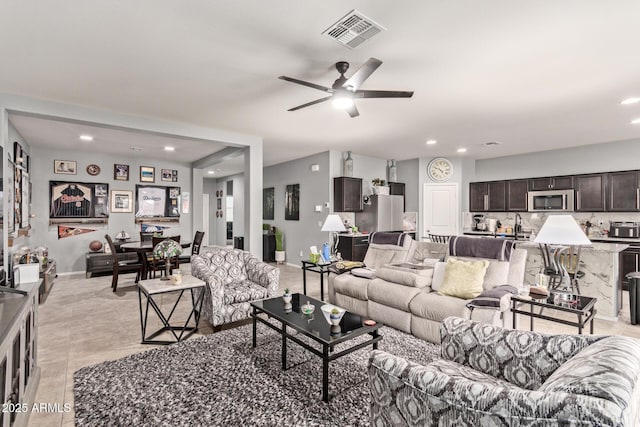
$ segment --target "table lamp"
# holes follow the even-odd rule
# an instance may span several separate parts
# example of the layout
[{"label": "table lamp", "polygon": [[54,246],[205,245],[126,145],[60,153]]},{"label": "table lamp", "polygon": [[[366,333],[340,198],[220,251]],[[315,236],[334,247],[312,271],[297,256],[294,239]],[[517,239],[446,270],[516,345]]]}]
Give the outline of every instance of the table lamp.
[{"label": "table lamp", "polygon": [[[335,214],[329,214],[326,219],[321,229],[321,231],[329,232],[332,251],[332,255],[336,253],[338,244],[338,237],[337,233],[340,232],[347,231],[339,215]],[[333,238],[335,233],[335,239]]]},{"label": "table lamp", "polygon": [[[591,245],[591,242],[571,215],[550,215],[543,225],[533,243],[544,244],[553,246],[553,260],[547,258],[547,261],[552,262],[555,270],[561,272],[561,281],[558,287],[561,287],[569,275],[564,265],[561,261],[564,252],[571,246],[580,246]],[[543,251],[543,257],[549,257],[549,254]]]},{"label": "table lamp", "polygon": [[179,257],[182,252],[182,246],[174,240],[170,239],[165,239],[156,245],[153,251],[154,257],[165,260],[165,276],[159,280],[170,280],[171,263],[170,260],[173,257]]}]

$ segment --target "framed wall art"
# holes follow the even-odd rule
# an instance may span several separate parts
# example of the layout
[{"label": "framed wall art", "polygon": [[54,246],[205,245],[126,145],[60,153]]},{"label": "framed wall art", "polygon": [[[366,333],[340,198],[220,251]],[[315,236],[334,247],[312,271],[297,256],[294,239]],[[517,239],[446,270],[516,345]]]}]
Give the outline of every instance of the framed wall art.
[{"label": "framed wall art", "polygon": [[180,217],[179,209],[180,187],[173,187],[142,185],[136,185],[136,190],[135,209],[137,218]]},{"label": "framed wall art", "polygon": [[167,181],[171,182],[172,180],[172,170],[170,169],[161,169],[161,181]]},{"label": "framed wall art", "polygon": [[54,160],[54,174],[70,174],[74,175],[77,174],[77,162],[68,160]]},{"label": "framed wall art", "polygon": [[274,203],[275,191],[274,187],[272,187],[263,189],[263,220],[274,220]]},{"label": "framed wall art", "polygon": [[129,213],[133,212],[133,191],[123,190],[111,190],[110,196],[111,202],[111,213]]},{"label": "framed wall art", "polygon": [[108,219],[109,214],[108,205],[108,189],[109,185],[105,183],[88,183],[56,181],[49,181],[50,193],[50,219],[63,219],[67,220],[91,218],[98,219]]},{"label": "framed wall art", "polygon": [[298,184],[286,185],[285,198],[285,220],[299,220],[300,206],[300,185]]},{"label": "framed wall art", "polygon": [[123,164],[114,164],[114,180],[121,181],[128,181],[129,179],[129,165]]},{"label": "framed wall art", "polygon": [[140,182],[151,182],[151,183],[155,182],[155,168],[153,167],[144,166],[140,166]]}]

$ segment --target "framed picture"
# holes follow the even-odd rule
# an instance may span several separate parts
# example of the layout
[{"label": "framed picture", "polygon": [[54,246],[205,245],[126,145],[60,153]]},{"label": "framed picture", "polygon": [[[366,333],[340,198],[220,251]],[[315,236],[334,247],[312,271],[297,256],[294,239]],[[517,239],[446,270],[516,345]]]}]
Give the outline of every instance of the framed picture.
[{"label": "framed picture", "polygon": [[151,183],[155,182],[155,168],[153,167],[144,166],[140,166],[140,182],[151,182]]},{"label": "framed picture", "polygon": [[111,190],[111,213],[129,213],[133,212],[133,191],[123,190]]},{"label": "framed picture", "polygon": [[172,182],[177,182],[178,180],[178,171],[176,170],[172,170]]},{"label": "framed picture", "polygon": [[219,198],[217,200],[217,208],[218,210],[222,209],[222,200],[223,199]]},{"label": "framed picture", "polygon": [[170,169],[161,169],[161,180],[163,181],[167,181],[171,182],[173,179],[172,170]]},{"label": "framed picture", "polygon": [[50,181],[50,219],[56,219],[63,218],[67,219],[80,218],[108,218],[108,202],[109,186],[105,183],[90,183]]},{"label": "framed picture", "polygon": [[129,165],[123,164],[114,164],[114,180],[121,181],[128,181],[129,179]]},{"label": "framed picture", "polygon": [[54,160],[54,173],[59,174],[69,174],[73,175],[77,174],[77,162],[68,160]]},{"label": "framed picture", "polygon": [[175,187],[153,186],[136,185],[136,192],[135,207],[136,217],[144,218],[145,217],[180,217],[178,202],[180,197],[180,187]]},{"label": "framed picture", "polygon": [[299,220],[300,206],[300,185],[298,184],[286,185],[285,200],[285,220]]},{"label": "framed picture", "polygon": [[274,220],[274,203],[275,191],[274,187],[273,187],[263,189],[263,220]]}]

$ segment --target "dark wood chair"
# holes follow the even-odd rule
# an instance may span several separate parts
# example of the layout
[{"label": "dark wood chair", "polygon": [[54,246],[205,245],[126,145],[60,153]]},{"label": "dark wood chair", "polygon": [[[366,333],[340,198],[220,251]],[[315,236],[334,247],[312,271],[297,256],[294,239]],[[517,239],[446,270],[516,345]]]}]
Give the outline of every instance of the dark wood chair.
[{"label": "dark wood chair", "polygon": [[117,289],[119,273],[136,273],[135,283],[138,283],[141,277],[143,269],[143,265],[139,260],[133,261],[119,260],[117,256],[118,253],[117,249],[110,236],[106,233],[105,237],[110,248],[113,259],[112,289],[114,293]]},{"label": "dark wood chair", "polygon": [[429,234],[429,240],[430,238],[431,242],[442,243],[448,243],[451,237],[452,236],[446,235],[441,235]]},{"label": "dark wood chair", "polygon": [[201,231],[196,231],[191,247],[191,255],[184,255],[179,258],[180,264],[186,263],[190,263],[191,256],[199,254],[204,235],[205,233]]},{"label": "dark wood chair", "polygon": [[163,230],[159,230],[161,231],[149,232],[140,232],[140,241],[144,243],[147,242],[151,242],[153,237],[156,236],[162,236],[163,232]]},{"label": "dark wood chair", "polygon": [[[180,236],[161,237],[157,236],[152,236],[152,251],[148,255],[147,259],[148,265],[148,274],[153,274],[153,278],[157,277],[156,276],[156,272],[160,272],[160,277],[166,270],[166,264],[167,260],[163,258],[157,258],[154,254],[154,250],[158,244],[165,240],[170,239],[180,243]],[[179,257],[173,257],[168,261],[172,264],[171,269],[175,268],[179,268]]]}]

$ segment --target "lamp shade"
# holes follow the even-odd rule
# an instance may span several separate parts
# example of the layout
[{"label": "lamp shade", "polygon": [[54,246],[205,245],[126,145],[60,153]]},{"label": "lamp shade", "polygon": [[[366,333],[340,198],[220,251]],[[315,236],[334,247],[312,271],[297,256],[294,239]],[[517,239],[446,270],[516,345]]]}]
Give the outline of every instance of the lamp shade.
[{"label": "lamp shade", "polygon": [[339,215],[335,214],[329,214],[326,219],[321,229],[321,231],[331,232],[335,232],[346,231],[346,230]]},{"label": "lamp shade", "polygon": [[552,215],[547,218],[534,241],[536,243],[560,245],[591,245],[591,242],[571,215]]}]

